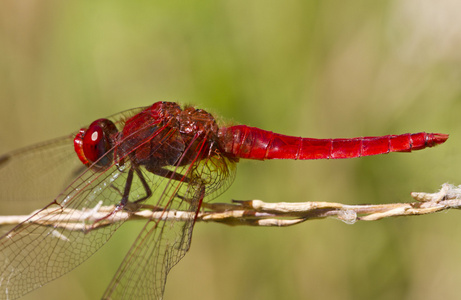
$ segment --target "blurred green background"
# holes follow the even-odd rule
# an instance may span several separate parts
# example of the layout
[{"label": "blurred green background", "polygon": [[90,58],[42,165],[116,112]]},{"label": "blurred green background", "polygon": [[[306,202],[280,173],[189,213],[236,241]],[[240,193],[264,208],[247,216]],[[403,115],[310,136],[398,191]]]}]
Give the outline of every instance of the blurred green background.
[{"label": "blurred green background", "polygon": [[[270,202],[291,201],[325,201],[355,204],[411,201],[411,191],[436,191],[443,182],[461,184],[458,167],[461,162],[457,150],[461,147],[459,114],[461,109],[461,2],[453,0],[429,1],[419,0],[383,1],[354,0],[342,2],[329,0],[247,1],[21,1],[3,0],[0,4],[0,153],[72,132],[96,119],[130,108],[149,105],[156,101],[167,100],[193,104],[213,112],[227,122],[247,124],[286,134],[321,138],[381,135],[423,131],[448,133],[452,135],[445,145],[420,152],[337,161],[294,161],[240,162],[235,184],[216,201],[260,199]],[[195,228],[190,252],[169,274],[164,299],[458,299],[461,280],[461,212],[451,211],[434,215],[348,225],[336,220],[313,221],[288,228],[248,228],[198,223]],[[96,299],[100,297],[139,230],[139,224],[129,224],[120,229],[106,246],[76,270],[28,295],[23,299]]]}]

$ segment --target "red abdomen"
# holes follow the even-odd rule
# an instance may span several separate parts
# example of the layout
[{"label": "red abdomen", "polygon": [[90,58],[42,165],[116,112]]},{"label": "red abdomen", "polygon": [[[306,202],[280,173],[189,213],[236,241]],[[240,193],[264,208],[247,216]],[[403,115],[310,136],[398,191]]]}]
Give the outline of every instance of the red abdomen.
[{"label": "red abdomen", "polygon": [[239,158],[263,160],[268,159],[297,159],[301,160],[316,159],[332,159],[349,158],[382,154],[393,152],[408,152],[434,146],[445,142],[448,138],[448,134],[430,133],[419,133],[413,134],[391,135],[376,137],[362,137],[347,139],[321,139],[294,137],[275,133],[244,125],[240,125],[220,129],[220,139],[222,142],[221,146],[226,153],[232,156]]}]

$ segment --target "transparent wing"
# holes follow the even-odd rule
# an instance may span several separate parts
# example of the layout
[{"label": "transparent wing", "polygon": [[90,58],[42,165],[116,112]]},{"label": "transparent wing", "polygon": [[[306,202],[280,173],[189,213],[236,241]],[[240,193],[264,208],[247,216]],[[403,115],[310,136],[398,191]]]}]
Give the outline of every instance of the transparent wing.
[{"label": "transparent wing", "polygon": [[[73,141],[76,132],[67,136],[11,152],[0,156],[0,209],[3,215],[27,215],[40,208],[45,206],[67,187],[70,183],[87,169],[80,161],[74,151]],[[109,117],[115,124],[123,125],[123,120],[139,112],[142,108],[135,108]],[[1,230],[6,230],[3,226]]]},{"label": "transparent wing", "polygon": [[[2,188],[0,193],[3,212],[27,214],[40,207],[44,201],[50,203],[24,222],[15,227],[0,238],[0,299],[14,299],[66,273],[88,258],[104,244],[129,215],[126,211],[115,208],[120,203],[130,167],[129,160],[122,166],[114,164],[103,172],[97,172],[87,168],[82,169],[73,149],[73,135],[8,154],[0,158],[0,181]],[[131,190],[130,201],[136,201],[146,194],[145,187],[134,184]],[[114,121],[121,125],[128,114],[136,113],[139,109],[115,115]]]},{"label": "transparent wing", "polygon": [[128,215],[121,210],[114,209],[114,205],[119,204],[121,197],[119,190],[123,190],[127,174],[114,166],[104,173],[94,173],[90,170],[84,173],[55,200],[28,220],[17,226],[0,239],[0,288],[5,292],[0,295],[0,299],[14,299],[66,273],[80,264],[100,248],[126,219]]},{"label": "transparent wing", "polygon": [[210,198],[227,188],[234,178],[235,170],[235,163],[227,158],[218,154],[208,158],[203,146],[206,142],[202,141],[197,147],[189,150],[196,155],[192,164],[179,168],[172,169],[175,173],[183,175],[184,181],[168,180],[159,190],[158,198],[153,199],[156,206],[164,209],[161,218],[153,219],[147,222],[122,263],[102,299],[162,299],[168,271],[185,255],[189,248],[195,219],[203,199]]},{"label": "transparent wing", "polygon": [[86,169],[75,154],[73,147],[73,135],[61,138],[23,149],[0,156],[0,208],[3,215],[7,214],[14,215],[27,215],[49,203],[53,199],[61,192],[81,173]]},{"label": "transparent wing", "polygon": [[[152,220],[147,222],[128,253],[102,299],[159,299],[163,293],[167,273],[185,254],[189,248],[194,221],[194,217],[199,205],[200,197],[200,193],[192,191],[191,186],[183,183],[178,186],[178,190],[183,191],[189,187],[189,190],[184,195],[188,202],[183,201],[176,197],[172,194],[164,189],[165,193],[169,194],[166,202],[170,202],[170,206],[165,212],[164,217],[160,220]],[[191,213],[183,217],[181,221],[176,220],[174,216],[167,215],[167,211],[171,212],[173,206],[182,212]]]},{"label": "transparent wing", "polygon": [[[166,169],[170,172],[153,174],[142,166],[131,165],[128,152],[102,173],[87,168],[56,197],[64,184],[79,173],[79,163],[73,154],[72,137],[66,138],[8,155],[0,157],[0,176],[12,186],[0,195],[5,199],[17,200],[19,206],[23,199],[41,200],[45,198],[55,199],[44,208],[0,238],[0,288],[3,292],[0,299],[14,299],[66,273],[87,259],[100,248],[132,213],[131,209],[143,208],[162,213],[162,217],[149,219],[114,278],[105,295],[111,299],[142,298],[146,299],[161,298],[168,271],[181,259],[189,248],[193,224],[201,202],[212,198],[229,186],[234,176],[235,166],[234,162],[216,152],[209,153],[211,142],[204,137],[198,137],[189,145],[181,145],[178,132],[170,128],[168,132],[159,134],[157,130],[153,135],[165,136],[159,148],[169,147],[178,153],[177,164]],[[140,111],[142,108],[118,114],[111,119],[121,128],[126,118]],[[126,209],[119,205],[126,192],[130,191],[127,199],[132,205]],[[69,166],[69,157],[78,171],[69,170],[64,166]],[[149,140],[140,141],[136,144],[129,144],[134,149]],[[185,217],[178,219],[179,210],[185,212]],[[186,165],[181,163],[185,156],[188,162],[193,162]],[[17,170],[17,166],[26,168],[24,172]],[[34,195],[35,191],[31,186],[36,187],[40,194]],[[19,172],[10,178],[8,172]],[[146,124],[141,130],[149,129],[150,124]],[[61,160],[63,167],[55,166]],[[45,182],[52,185],[48,191]],[[142,205],[133,205],[138,200]]]}]

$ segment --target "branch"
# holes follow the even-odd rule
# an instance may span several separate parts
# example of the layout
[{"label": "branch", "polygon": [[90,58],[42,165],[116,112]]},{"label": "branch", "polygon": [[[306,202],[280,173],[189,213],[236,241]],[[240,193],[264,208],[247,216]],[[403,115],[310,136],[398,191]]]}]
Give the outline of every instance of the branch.
[{"label": "branch", "polygon": [[181,211],[162,211],[143,208],[135,212],[130,212],[122,210],[118,210],[113,206],[104,206],[100,204],[93,208],[84,210],[60,209],[58,214],[56,208],[43,209],[28,216],[0,216],[0,225],[15,225],[24,222],[28,222],[70,230],[90,230],[124,220],[148,219],[155,220],[173,219],[178,221],[191,219],[196,217],[196,221],[215,222],[231,225],[266,226],[291,226],[309,220],[326,218],[330,217],[338,219],[350,224],[360,221],[373,221],[391,217],[421,215],[434,213],[453,208],[457,209],[461,208],[461,187],[448,184],[443,184],[439,192],[433,193],[411,193],[411,196],[417,201],[408,203],[349,205],[339,203],[317,202],[289,203],[285,202],[275,203],[267,203],[260,200],[240,201],[234,201],[230,204],[222,203],[204,203],[202,209],[197,215],[193,212]]}]

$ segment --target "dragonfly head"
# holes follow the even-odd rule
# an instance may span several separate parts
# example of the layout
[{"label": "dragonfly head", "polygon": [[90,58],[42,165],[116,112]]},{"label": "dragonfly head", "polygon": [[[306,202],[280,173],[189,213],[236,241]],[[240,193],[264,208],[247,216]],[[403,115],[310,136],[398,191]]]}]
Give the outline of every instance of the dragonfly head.
[{"label": "dragonfly head", "polygon": [[74,148],[78,156],[82,163],[88,166],[93,165],[99,169],[103,169],[111,164],[113,160],[113,152],[112,150],[114,146],[115,136],[118,132],[117,128],[113,122],[107,119],[98,119],[91,124],[88,128],[82,128],[74,139]]}]

